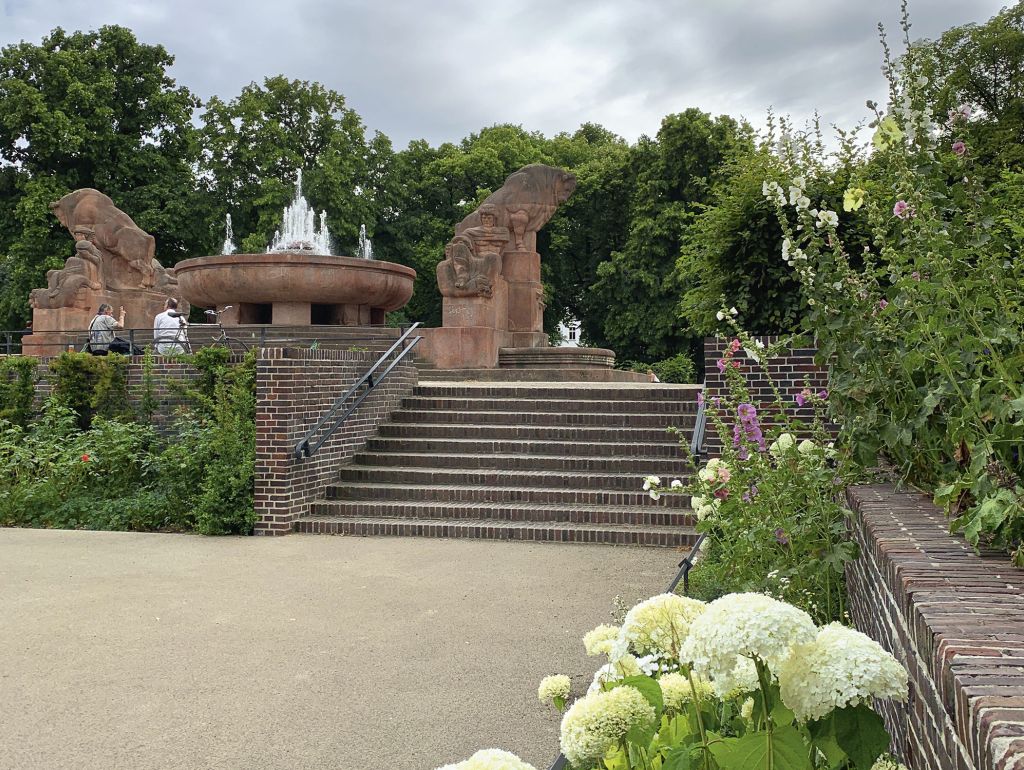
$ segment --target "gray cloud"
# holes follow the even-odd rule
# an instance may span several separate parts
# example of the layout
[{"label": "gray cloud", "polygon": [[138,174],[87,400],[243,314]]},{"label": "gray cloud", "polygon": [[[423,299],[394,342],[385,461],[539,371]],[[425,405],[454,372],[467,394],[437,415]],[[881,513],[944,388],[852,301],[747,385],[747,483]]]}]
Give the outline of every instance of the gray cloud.
[{"label": "gray cloud", "polygon": [[[662,116],[694,106],[716,114],[742,115],[759,124],[768,106],[802,121],[818,109],[825,121],[850,126],[865,115],[864,100],[884,98],[876,24],[883,20],[898,43],[898,0],[816,0],[634,0],[628,3],[603,0],[509,0],[501,5],[463,0],[438,0],[432,6],[411,0],[381,0],[377,2],[299,0],[289,3],[249,0],[245,4],[216,0],[2,0],[0,46],[23,40],[38,42],[51,28],[94,29],[106,23],[128,26],[143,42],[163,44],[177,59],[171,74],[205,99],[212,95],[230,99],[248,83],[275,74],[320,82],[344,94],[371,130],[384,131],[399,147],[418,137],[432,142],[455,141],[492,123],[513,122],[549,135],[573,130],[585,121],[597,122],[630,139],[657,132]],[[988,20],[1005,0],[917,0],[912,3],[913,37],[934,37],[951,26]]]}]

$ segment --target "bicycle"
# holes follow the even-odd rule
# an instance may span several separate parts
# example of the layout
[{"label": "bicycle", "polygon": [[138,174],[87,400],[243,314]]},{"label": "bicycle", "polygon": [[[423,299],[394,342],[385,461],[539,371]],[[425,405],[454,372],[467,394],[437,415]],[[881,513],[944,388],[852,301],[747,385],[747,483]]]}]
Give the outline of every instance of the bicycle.
[{"label": "bicycle", "polygon": [[[229,305],[218,311],[208,309],[204,311],[205,315],[212,318],[219,331],[219,335],[212,339],[208,347],[225,347],[231,352],[236,352],[234,345],[239,348],[242,353],[248,352],[251,348],[243,341],[229,335],[219,319],[221,314],[233,307]],[[172,343],[181,347],[185,353],[189,354],[193,352],[191,343],[188,338],[187,331],[187,324],[182,324],[179,329]]]}]

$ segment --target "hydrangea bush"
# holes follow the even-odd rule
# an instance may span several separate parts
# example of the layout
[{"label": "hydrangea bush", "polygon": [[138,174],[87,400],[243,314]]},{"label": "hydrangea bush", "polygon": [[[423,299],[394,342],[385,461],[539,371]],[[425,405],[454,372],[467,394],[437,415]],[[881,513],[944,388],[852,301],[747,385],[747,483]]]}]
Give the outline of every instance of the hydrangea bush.
[{"label": "hydrangea bush", "polygon": [[[808,614],[797,607],[762,594],[732,593],[709,603],[668,595],[656,596],[633,607],[608,648],[609,661],[597,673],[588,692],[562,711],[560,747],[573,770],[895,770],[902,767],[886,754],[891,740],[879,716],[871,709],[872,698],[903,700],[907,693],[907,673],[893,657],[868,637],[834,623],[819,629]],[[514,756],[491,749],[446,770],[519,770],[530,767]],[[589,653],[597,640],[609,640],[612,627],[602,626],[587,635]],[[547,677],[541,685],[541,693],[563,692],[563,682]]]}]

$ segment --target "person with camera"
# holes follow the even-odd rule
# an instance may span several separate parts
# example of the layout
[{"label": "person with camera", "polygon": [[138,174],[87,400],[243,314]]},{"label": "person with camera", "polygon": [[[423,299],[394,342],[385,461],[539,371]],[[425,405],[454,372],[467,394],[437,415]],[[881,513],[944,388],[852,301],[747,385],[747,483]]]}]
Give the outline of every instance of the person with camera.
[{"label": "person with camera", "polygon": [[119,317],[116,321],[113,316],[113,307],[109,304],[103,303],[99,307],[96,315],[89,324],[89,340],[88,351],[94,355],[107,355],[110,351],[111,344],[115,341],[114,329],[123,329],[125,320],[125,308],[120,306]]},{"label": "person with camera", "polygon": [[178,301],[174,298],[168,298],[165,304],[165,311],[155,316],[153,331],[154,343],[157,353],[161,355],[169,355],[182,354],[186,352],[182,343],[187,343],[187,321],[184,314],[178,312]]}]

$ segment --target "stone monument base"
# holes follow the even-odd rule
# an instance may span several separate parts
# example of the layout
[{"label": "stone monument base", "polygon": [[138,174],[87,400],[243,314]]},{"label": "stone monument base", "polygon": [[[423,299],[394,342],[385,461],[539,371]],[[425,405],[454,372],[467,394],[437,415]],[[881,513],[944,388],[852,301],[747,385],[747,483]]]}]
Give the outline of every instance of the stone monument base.
[{"label": "stone monument base", "polygon": [[[32,334],[22,337],[22,354],[40,357],[56,356],[70,347],[80,351],[88,340],[88,328],[101,303],[112,305],[114,318],[118,318],[120,306],[125,308],[125,328],[152,328],[153,318],[164,310],[168,295],[161,292],[135,289],[121,291],[111,290],[91,292],[93,304],[90,308],[67,307],[48,309],[39,308],[33,309]],[[179,310],[187,315],[189,308],[188,303],[179,301]]]}]

